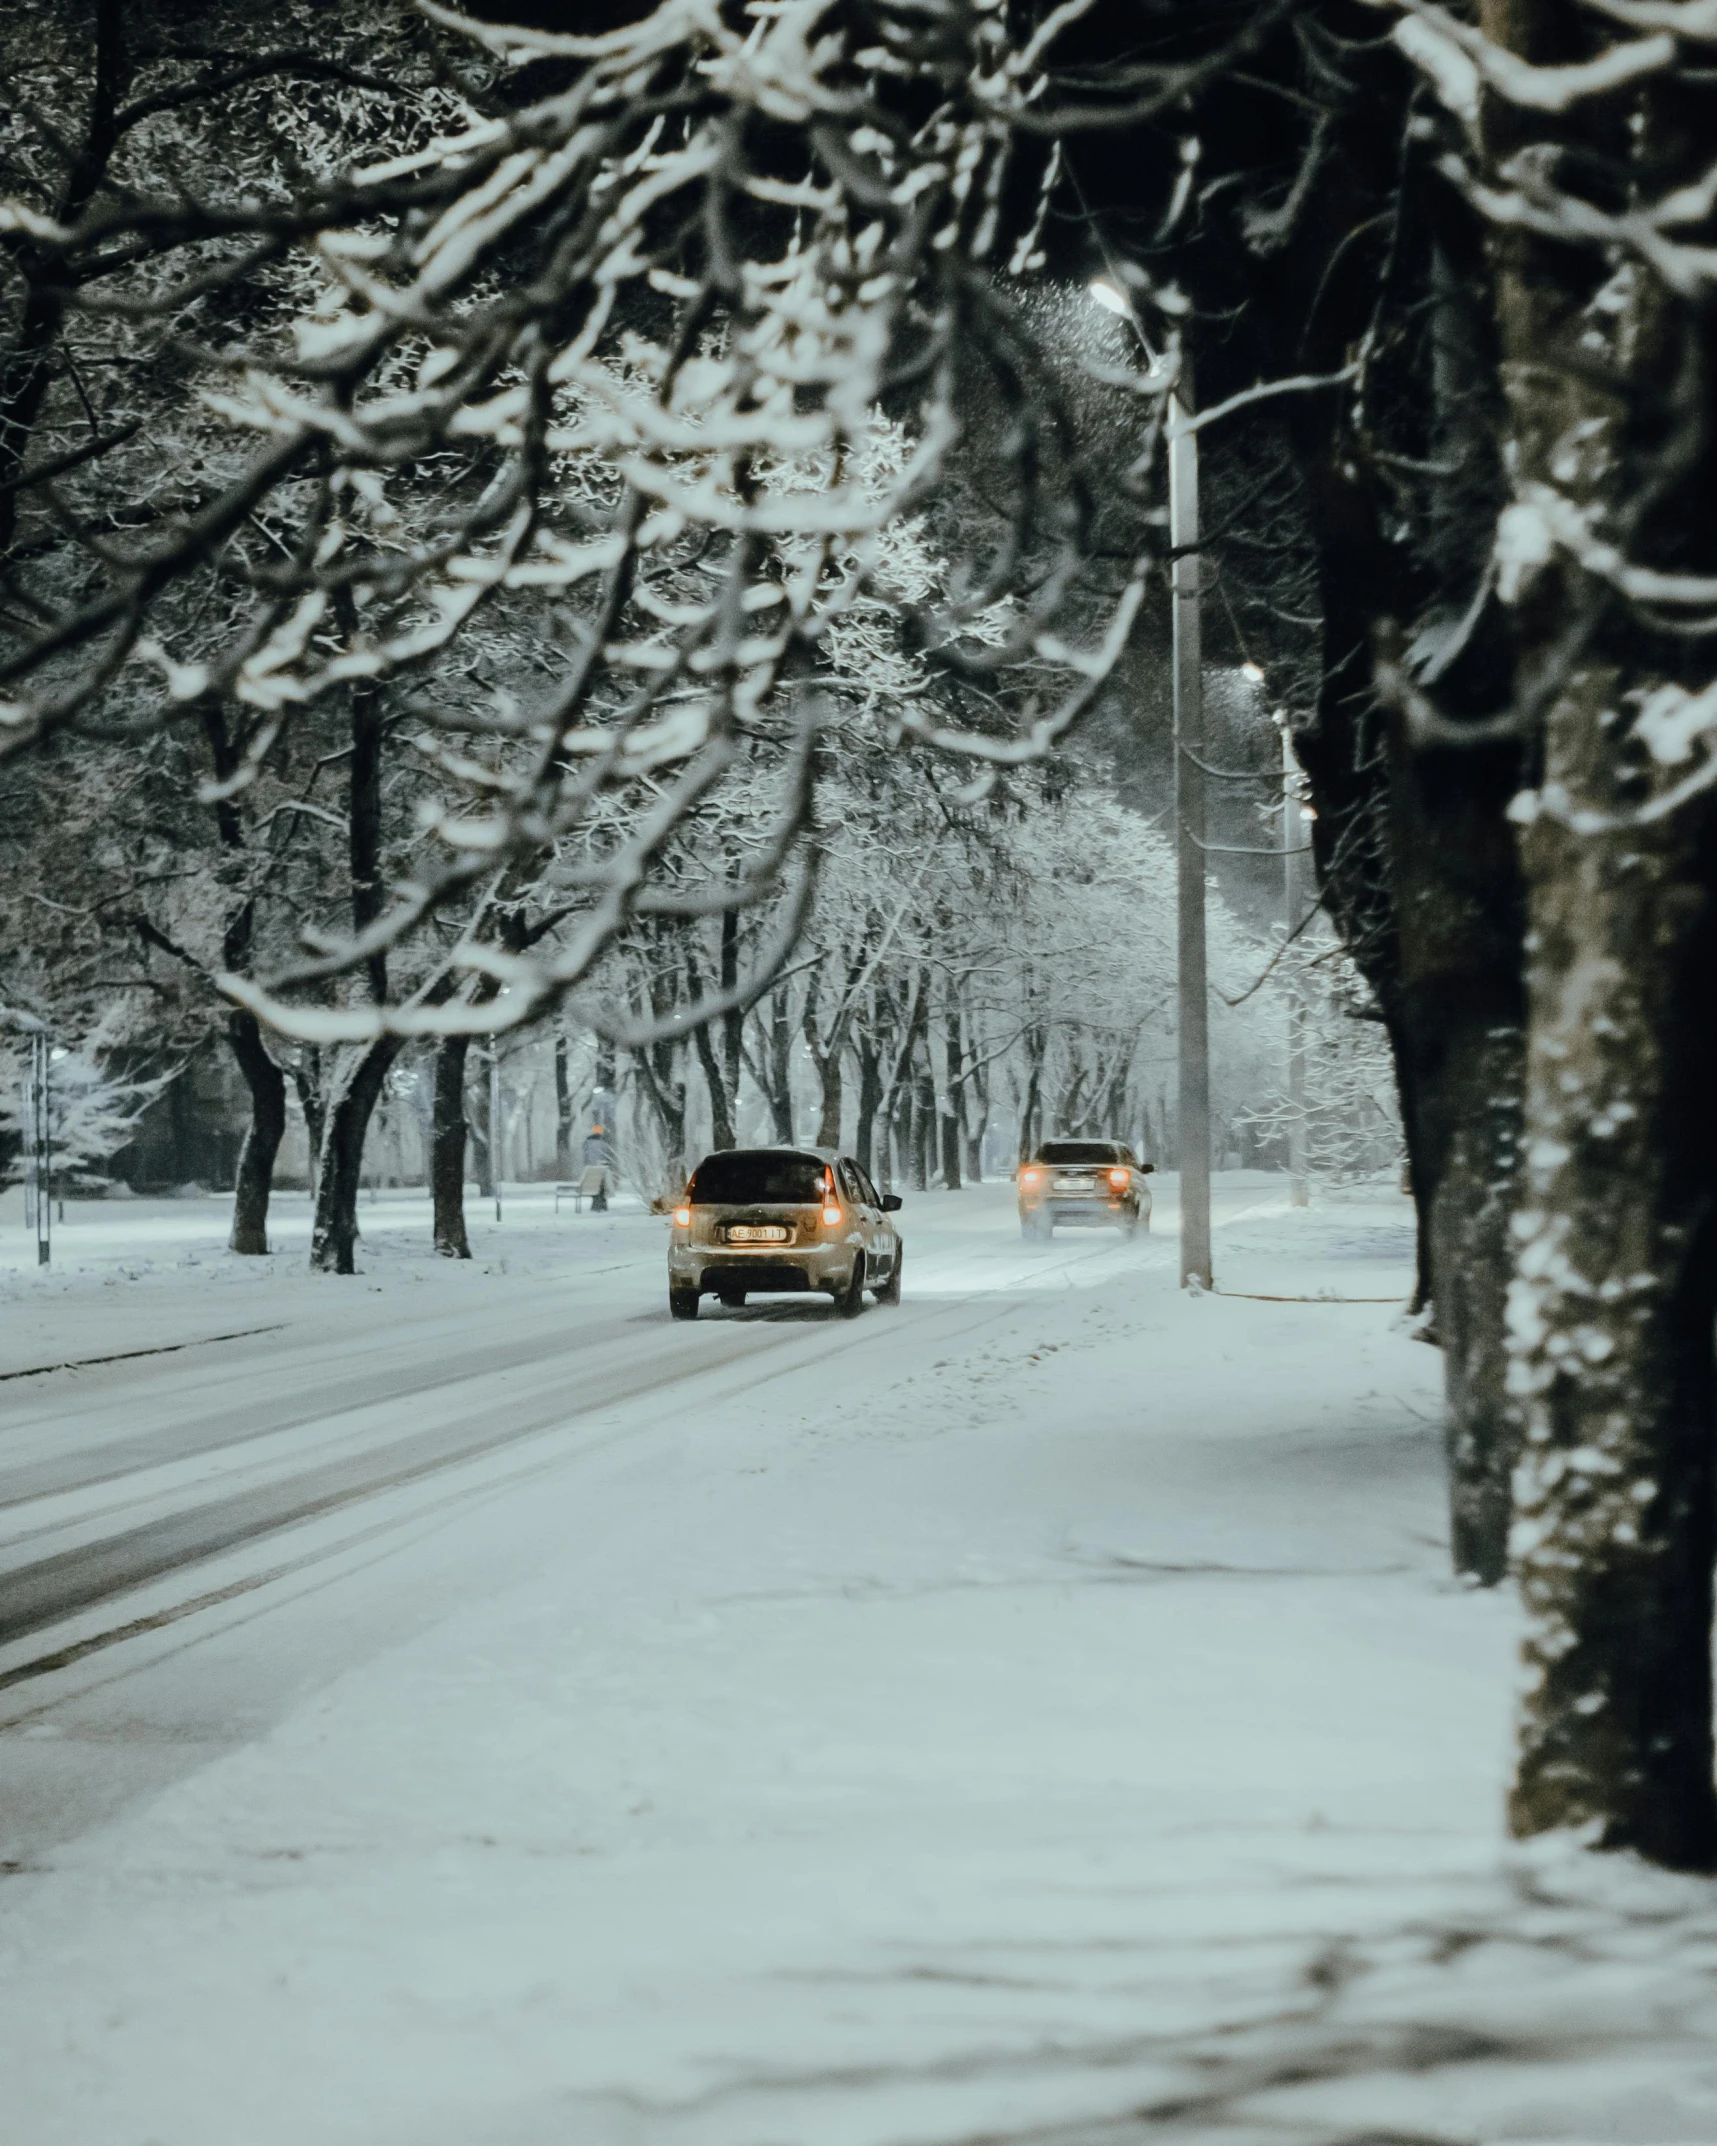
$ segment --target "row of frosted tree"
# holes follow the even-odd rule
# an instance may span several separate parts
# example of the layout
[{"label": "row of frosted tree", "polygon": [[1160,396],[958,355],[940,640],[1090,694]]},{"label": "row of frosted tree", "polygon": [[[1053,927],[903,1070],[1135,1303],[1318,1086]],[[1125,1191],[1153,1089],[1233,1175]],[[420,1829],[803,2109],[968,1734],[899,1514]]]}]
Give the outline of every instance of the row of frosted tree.
[{"label": "row of frosted tree", "polygon": [[[8,942],[58,976],[114,921],[214,994],[270,1124],[284,1047],[325,1054],[317,1258],[345,1267],[365,1127],[403,1052],[519,1030],[565,1008],[635,1060],[760,1004],[812,928],[827,934],[808,1044],[832,1079],[856,941],[818,907],[826,853],[846,823],[936,772],[951,811],[1030,819],[1057,758],[1163,638],[1169,449],[1196,427],[1214,483],[1203,548],[1235,637],[1278,680],[1309,789],[1321,898],[1389,1036],[1420,1223],[1420,1286],[1445,1354],[1455,1562],[1478,1581],[1517,1573],[1529,1618],[1514,1824],[1573,1828],[1671,1863],[1717,1863],[1710,1644],[1717,1467],[1716,997],[1717,437],[1709,421],[1717,315],[1717,34],[1708,0],[1253,0],[971,7],[962,0],[612,0],[597,27],[525,28],[431,11],[192,8],[167,18],[91,0],[10,23],[0,484],[7,843],[104,875],[98,903],[21,873]],[[1070,346],[1054,298],[1101,275],[1125,312],[1105,347]],[[689,1004],[684,949],[611,988],[638,950],[734,917],[735,956],[704,939]],[[914,854],[888,860],[881,924],[913,883]]]}]

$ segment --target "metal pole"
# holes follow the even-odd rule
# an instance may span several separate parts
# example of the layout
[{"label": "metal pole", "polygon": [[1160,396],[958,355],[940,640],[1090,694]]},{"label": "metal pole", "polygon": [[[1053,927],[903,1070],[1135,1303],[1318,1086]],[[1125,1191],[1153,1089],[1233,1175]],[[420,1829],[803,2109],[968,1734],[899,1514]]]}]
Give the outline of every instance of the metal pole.
[{"label": "metal pole", "polygon": [[24,1224],[27,1231],[36,1227],[37,1178],[36,1119],[36,1040],[32,1035],[26,1049],[25,1068],[22,1078],[22,1106],[20,1134],[24,1173]]},{"label": "metal pole", "polygon": [[51,1262],[52,1157],[50,1103],[50,1039],[44,1031],[32,1036],[33,1106],[32,1143],[34,1151],[35,1207],[38,1265],[47,1267]]},{"label": "metal pole", "polygon": [[1173,694],[1178,881],[1178,929],[1180,1260],[1182,1285],[1209,1290],[1213,1284],[1211,1249],[1209,1062],[1206,933],[1206,822],[1202,672],[1197,434],[1172,428],[1185,423],[1194,400],[1183,354],[1180,384],[1172,398],[1169,452],[1170,538],[1175,555],[1172,571]]},{"label": "metal pole", "polygon": [[[1288,1003],[1288,1074],[1290,1206],[1308,1206],[1305,1124],[1306,1094],[1305,1004],[1298,974],[1290,964]],[[1298,771],[1288,724],[1282,723],[1284,894],[1287,932],[1291,937],[1301,922],[1304,906],[1302,864],[1305,822],[1298,789]]]},{"label": "metal pole", "polygon": [[497,1043],[491,1050],[489,1076],[489,1122],[490,1164],[494,1197],[496,1223],[502,1222],[502,1138],[499,1049]]}]

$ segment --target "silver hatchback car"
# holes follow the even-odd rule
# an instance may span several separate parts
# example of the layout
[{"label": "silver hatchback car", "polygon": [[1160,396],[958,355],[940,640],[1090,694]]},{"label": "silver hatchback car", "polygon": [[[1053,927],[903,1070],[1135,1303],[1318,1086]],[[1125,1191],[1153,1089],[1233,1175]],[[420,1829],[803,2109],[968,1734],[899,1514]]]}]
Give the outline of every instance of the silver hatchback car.
[{"label": "silver hatchback car", "polygon": [[818,1291],[832,1295],[842,1316],[858,1316],[867,1288],[881,1305],[899,1304],[903,1247],[892,1217],[902,1205],[899,1195],[880,1194],[855,1159],[822,1149],[768,1148],[718,1151],[699,1163],[672,1218],[668,1257],[669,1307],[675,1319],[694,1319],[702,1296],[713,1293],[725,1306],[743,1306],[749,1294]]}]

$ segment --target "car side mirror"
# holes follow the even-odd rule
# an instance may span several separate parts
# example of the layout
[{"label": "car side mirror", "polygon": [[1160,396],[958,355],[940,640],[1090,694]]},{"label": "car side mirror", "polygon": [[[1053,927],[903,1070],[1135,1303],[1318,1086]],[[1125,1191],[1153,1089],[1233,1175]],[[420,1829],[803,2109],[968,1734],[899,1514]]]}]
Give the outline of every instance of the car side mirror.
[{"label": "car side mirror", "polygon": [[1141,1174],[1154,1174],[1157,1166],[1152,1162],[1147,1162],[1142,1163],[1137,1166]]},{"label": "car side mirror", "polygon": [[881,1207],[883,1212],[891,1213],[899,1211],[903,1205],[903,1199],[901,1195],[893,1193],[882,1194]]}]

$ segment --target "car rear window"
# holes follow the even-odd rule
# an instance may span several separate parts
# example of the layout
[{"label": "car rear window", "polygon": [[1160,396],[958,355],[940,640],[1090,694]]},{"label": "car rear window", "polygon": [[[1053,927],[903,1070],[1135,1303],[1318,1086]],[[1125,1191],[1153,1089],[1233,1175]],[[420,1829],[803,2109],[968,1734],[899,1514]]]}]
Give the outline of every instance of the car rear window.
[{"label": "car rear window", "polygon": [[762,1151],[735,1151],[712,1155],[699,1164],[686,1195],[691,1204],[719,1205],[763,1203],[810,1204],[822,1200],[826,1165],[811,1157]]},{"label": "car rear window", "polygon": [[1046,1143],[1040,1148],[1038,1160],[1054,1165],[1105,1164],[1117,1162],[1121,1154],[1117,1143],[1064,1141]]}]

